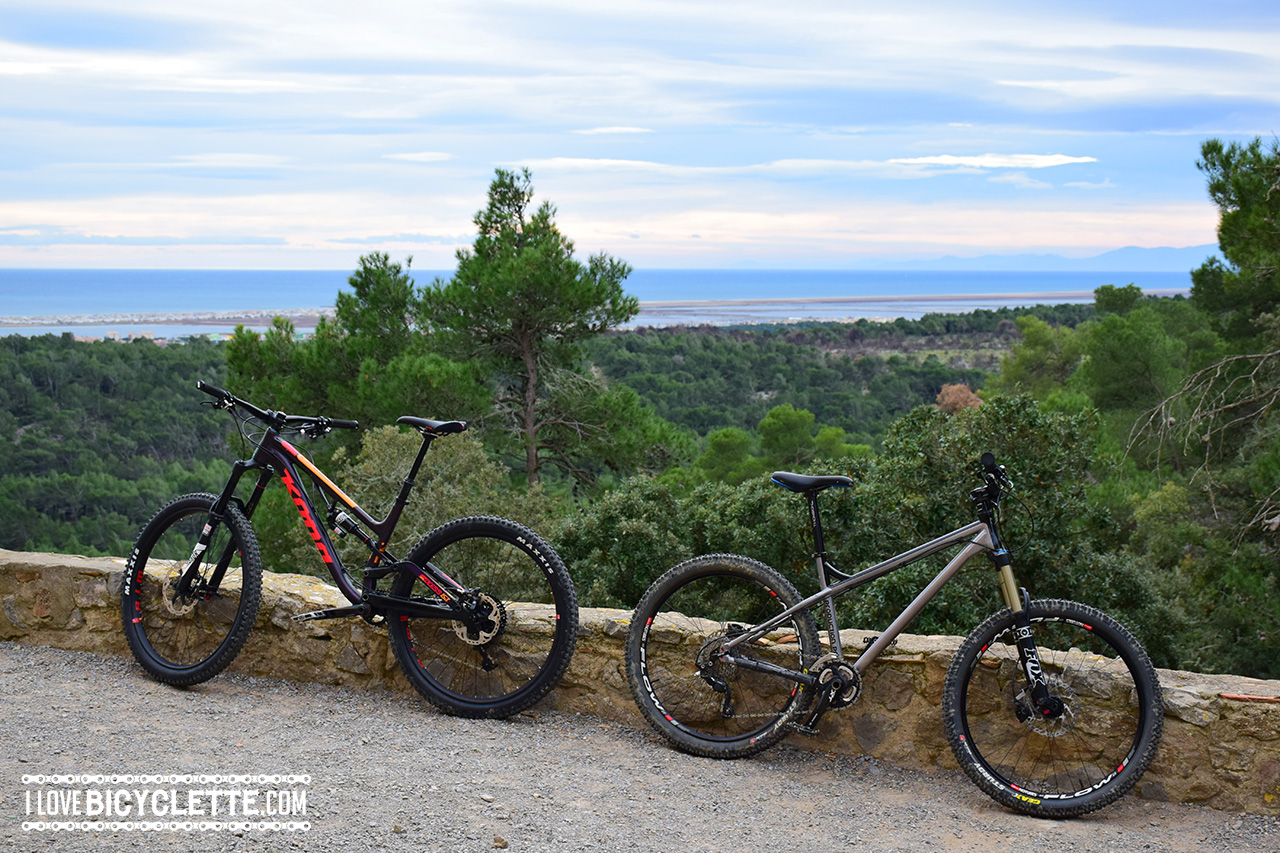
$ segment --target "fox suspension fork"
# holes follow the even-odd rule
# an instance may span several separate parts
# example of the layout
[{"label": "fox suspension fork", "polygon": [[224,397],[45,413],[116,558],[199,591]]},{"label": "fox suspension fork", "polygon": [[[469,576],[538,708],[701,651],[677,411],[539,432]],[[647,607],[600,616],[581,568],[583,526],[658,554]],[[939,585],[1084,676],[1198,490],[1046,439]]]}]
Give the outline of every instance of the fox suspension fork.
[{"label": "fox suspension fork", "polygon": [[1018,708],[1019,718],[1024,722],[1032,714],[1049,719],[1056,719],[1063,714],[1065,707],[1061,699],[1051,692],[1041,664],[1029,617],[1030,597],[1026,589],[1017,587],[1008,553],[1003,547],[999,547],[991,556],[999,568],[1002,591],[1013,614],[1014,641],[1018,652],[1019,665],[1027,680],[1031,706],[1019,704]]},{"label": "fox suspension fork", "polygon": [[989,556],[999,572],[1001,591],[1013,616],[1014,641],[1018,652],[1019,666],[1026,678],[1031,705],[1018,704],[1018,716],[1024,722],[1032,715],[1055,720],[1063,714],[1065,706],[1061,699],[1053,694],[1046,679],[1035,642],[1029,616],[1030,596],[1025,588],[1019,588],[1013,574],[1011,557],[1001,540],[995,522],[992,503],[983,490],[975,490],[974,495],[980,520],[986,524],[994,546]]}]

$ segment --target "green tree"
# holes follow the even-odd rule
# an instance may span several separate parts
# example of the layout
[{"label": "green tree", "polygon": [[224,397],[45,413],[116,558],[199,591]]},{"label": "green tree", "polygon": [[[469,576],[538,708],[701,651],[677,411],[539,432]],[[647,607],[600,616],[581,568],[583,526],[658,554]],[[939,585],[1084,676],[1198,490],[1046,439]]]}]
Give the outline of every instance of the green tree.
[{"label": "green tree", "polygon": [[545,458],[583,485],[595,485],[602,474],[623,475],[632,473],[659,474],[673,466],[685,463],[695,454],[696,440],[690,431],[664,420],[642,401],[634,390],[622,384],[608,384],[597,377],[559,369],[550,385],[551,395],[539,441],[549,455]]},{"label": "green tree", "polygon": [[1079,366],[1083,356],[1083,343],[1074,329],[1063,326],[1055,327],[1035,316],[1028,315],[1017,318],[1016,325],[1022,339],[1003,360],[1000,375],[990,383],[995,390],[1010,393],[1029,393],[1040,399],[1062,388]]},{"label": "green tree", "polygon": [[1094,291],[1096,310],[1100,313],[1109,313],[1124,314],[1133,309],[1137,303],[1143,296],[1142,290],[1132,283],[1123,287],[1118,287],[1109,284],[1101,286]]},{"label": "green tree", "polygon": [[[409,271],[411,257],[403,265],[392,261],[387,254],[375,252],[360,258],[359,267],[348,279],[350,290],[337,293],[333,321],[322,317],[311,340],[298,341],[288,320],[277,318],[264,336],[240,326],[226,349],[231,390],[259,404],[298,413],[320,413],[359,420],[366,426],[386,424],[405,414],[447,419],[474,419],[485,413],[487,393],[474,362],[452,359],[436,350],[418,326],[418,291]],[[352,444],[354,434],[342,437]]]},{"label": "green tree", "polygon": [[870,457],[873,452],[869,445],[846,443],[847,434],[841,427],[825,426],[820,428],[815,439],[815,449],[814,458],[820,460],[835,460],[847,458]]},{"label": "green tree", "polygon": [[807,410],[797,409],[790,404],[782,404],[771,409],[761,421],[758,427],[761,438],[761,447],[770,465],[786,466],[800,464],[811,459],[816,448],[813,432],[816,417]]},{"label": "green tree", "polygon": [[1088,356],[1079,369],[1079,378],[1097,406],[1102,409],[1147,409],[1176,389],[1184,374],[1186,342],[1167,335],[1159,315],[1152,309],[1143,307],[1124,314],[1108,314],[1098,321],[1081,327]]},{"label": "green tree", "polygon": [[631,271],[626,264],[601,253],[590,257],[586,265],[574,259],[574,245],[555,225],[555,208],[547,201],[531,212],[533,190],[528,169],[517,173],[499,169],[489,189],[487,206],[474,217],[479,234],[472,248],[457,252],[458,266],[452,280],[438,280],[422,294],[421,321],[451,352],[483,360],[498,377],[497,404],[520,448],[530,485],[538,483],[543,462],[557,464],[567,452],[550,427],[565,416],[554,408],[556,371],[577,371],[583,357],[581,343],[625,321],[638,312],[638,301],[623,291],[622,284]]},{"label": "green tree", "polygon": [[735,427],[726,427],[711,432],[707,437],[707,448],[703,455],[696,460],[694,467],[708,481],[738,484],[749,478],[763,473],[765,466],[752,456],[756,440],[748,431]]},{"label": "green tree", "polygon": [[1220,210],[1219,246],[1227,264],[1212,258],[1192,273],[1192,298],[1212,316],[1223,336],[1232,339],[1247,339],[1258,335],[1252,321],[1264,313],[1274,313],[1280,306],[1280,141],[1273,142],[1269,151],[1264,150],[1260,137],[1245,145],[1213,139],[1204,141],[1197,166],[1208,176],[1208,193]]}]

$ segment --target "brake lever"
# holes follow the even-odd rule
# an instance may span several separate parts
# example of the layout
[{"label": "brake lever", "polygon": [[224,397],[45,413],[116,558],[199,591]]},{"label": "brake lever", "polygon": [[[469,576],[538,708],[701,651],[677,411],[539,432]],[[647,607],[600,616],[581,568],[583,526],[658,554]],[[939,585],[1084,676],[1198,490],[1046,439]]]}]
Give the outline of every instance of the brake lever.
[{"label": "brake lever", "polygon": [[328,424],[326,418],[322,417],[311,423],[298,429],[300,435],[312,440],[317,440],[327,435],[332,431],[332,427]]}]

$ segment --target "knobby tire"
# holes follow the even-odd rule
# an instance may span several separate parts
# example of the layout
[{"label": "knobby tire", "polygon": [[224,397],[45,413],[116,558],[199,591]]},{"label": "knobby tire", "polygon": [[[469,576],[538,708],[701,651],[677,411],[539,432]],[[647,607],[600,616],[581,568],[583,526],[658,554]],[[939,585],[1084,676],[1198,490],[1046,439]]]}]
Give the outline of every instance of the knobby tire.
[{"label": "knobby tire", "polygon": [[[234,505],[229,505],[222,519],[215,523],[210,546],[199,556],[199,583],[190,597],[178,596],[174,583],[187,569],[199,536],[218,497],[197,492],[177,498],[158,511],[142,530],[127,561],[121,592],[121,613],[125,635],[133,656],[146,671],[161,682],[182,686],[205,682],[226,668],[240,652],[253,626],[259,608],[262,566],[257,539],[248,521]],[[216,589],[208,587],[219,559],[227,555],[230,561]]]},{"label": "knobby tire", "polygon": [[[515,522],[497,517],[469,517],[451,521],[423,537],[409,555],[408,562],[418,567],[430,564],[479,597],[483,606],[491,611],[485,632],[469,632],[461,622],[392,614],[387,621],[391,645],[400,668],[423,697],[445,713],[468,718],[506,718],[530,707],[549,693],[566,672],[575,648],[578,622],[577,596],[566,568],[552,547],[534,532]],[[391,589],[392,595],[435,604],[441,601],[420,578],[409,572],[396,577]]]},{"label": "knobby tire", "polygon": [[1061,715],[1049,718],[1036,713],[1013,641],[1014,617],[1007,609],[989,618],[964,640],[948,669],[943,692],[944,727],[958,763],[977,786],[1006,807],[1038,817],[1071,817],[1091,812],[1112,803],[1132,788],[1152,761],[1162,734],[1163,704],[1156,672],[1141,645],[1120,623],[1094,608],[1064,600],[1033,601],[1028,611],[1032,633],[1051,693],[1066,703]]},{"label": "knobby tire", "polygon": [[[813,691],[797,680],[743,668],[716,655],[717,645],[750,627],[767,621],[802,599],[787,580],[764,564],[741,556],[720,554],[697,557],[673,567],[650,586],[637,605],[626,639],[625,654],[628,681],[638,706],[651,726],[676,748],[695,755],[732,759],[761,751],[780,741],[812,700]],[[738,644],[733,653],[803,672],[819,655],[819,641],[813,617],[804,610],[754,642]]]}]

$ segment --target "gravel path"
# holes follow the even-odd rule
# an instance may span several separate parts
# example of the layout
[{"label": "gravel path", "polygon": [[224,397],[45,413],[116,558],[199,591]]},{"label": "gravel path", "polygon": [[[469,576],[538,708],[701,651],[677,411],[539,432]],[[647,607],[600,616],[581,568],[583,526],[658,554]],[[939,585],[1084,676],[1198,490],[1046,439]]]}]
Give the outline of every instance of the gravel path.
[{"label": "gravel path", "polygon": [[[8,851],[227,850],[546,851],[720,851],[739,853],[770,850],[929,851],[1272,851],[1280,849],[1280,819],[1239,815],[1190,806],[1151,803],[1131,797],[1093,816],[1059,822],[1032,819],[1000,809],[958,773],[907,773],[871,759],[828,756],[784,747],[752,759],[725,763],[676,753],[645,732],[579,715],[529,712],[507,721],[473,721],[444,717],[413,697],[225,674],[200,687],[180,690],[154,683],[130,660],[0,642],[0,849]],[[308,830],[23,831],[25,821],[56,820],[27,814],[27,794],[43,790],[36,778],[56,774],[196,774],[237,776],[305,774],[306,817]]]}]

